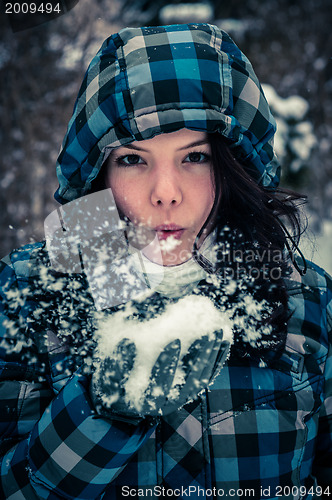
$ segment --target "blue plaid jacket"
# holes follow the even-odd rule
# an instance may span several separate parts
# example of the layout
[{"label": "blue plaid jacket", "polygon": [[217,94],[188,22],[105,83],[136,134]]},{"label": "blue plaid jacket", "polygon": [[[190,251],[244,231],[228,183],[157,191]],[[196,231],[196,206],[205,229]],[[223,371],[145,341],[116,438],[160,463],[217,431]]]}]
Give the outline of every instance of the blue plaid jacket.
[{"label": "blue plaid jacket", "polygon": [[[320,491],[316,484],[324,485],[326,494],[332,494],[332,366],[331,344],[332,324],[332,281],[320,268],[308,263],[308,270],[301,282],[289,281],[289,305],[293,314],[289,320],[287,342],[281,357],[263,366],[253,359],[237,360],[231,358],[222,369],[211,387],[199,399],[165,418],[159,418],[152,424],[144,420],[138,425],[106,420],[97,415],[89,396],[89,376],[75,360],[74,340],[89,326],[79,319],[90,308],[78,276],[52,276],[46,279],[47,269],[41,263],[45,256],[43,243],[22,248],[3,260],[1,271],[1,327],[0,396],[1,472],[0,497],[8,500],[65,499],[108,500],[136,496],[151,498],[173,495],[182,498],[211,498],[250,496],[254,498],[310,498]],[[72,331],[72,343],[61,341],[60,330]],[[46,280],[48,291],[40,290],[40,284]]]}]

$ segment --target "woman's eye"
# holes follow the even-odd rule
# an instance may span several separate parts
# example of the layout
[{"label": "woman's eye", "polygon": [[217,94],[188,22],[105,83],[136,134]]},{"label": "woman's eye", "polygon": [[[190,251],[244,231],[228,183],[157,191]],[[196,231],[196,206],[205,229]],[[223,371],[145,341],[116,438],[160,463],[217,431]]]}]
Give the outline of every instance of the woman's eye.
[{"label": "woman's eye", "polygon": [[128,155],[122,156],[116,159],[116,162],[120,165],[124,165],[128,166],[133,165],[137,165],[143,163],[143,162],[139,155],[134,154],[130,154]]},{"label": "woman's eye", "polygon": [[185,162],[196,163],[201,163],[208,162],[210,159],[209,155],[199,152],[192,152],[188,154],[189,155],[185,158]]}]

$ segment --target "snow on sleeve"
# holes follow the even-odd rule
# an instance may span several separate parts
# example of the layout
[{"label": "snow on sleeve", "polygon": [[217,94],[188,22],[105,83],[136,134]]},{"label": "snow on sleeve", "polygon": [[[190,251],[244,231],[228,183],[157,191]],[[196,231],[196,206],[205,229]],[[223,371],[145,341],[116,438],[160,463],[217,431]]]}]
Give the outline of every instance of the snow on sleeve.
[{"label": "snow on sleeve", "polygon": [[181,344],[180,362],[174,380],[174,385],[182,380],[181,360],[188,351],[189,347],[197,340],[207,336],[211,340],[216,337],[216,332],[223,332],[223,339],[232,342],[232,323],[228,312],[219,310],[207,296],[189,295],[167,305],[164,312],[146,321],[141,321],[129,318],[133,312],[131,307],[119,311],[100,323],[96,333],[97,343],[97,356],[102,360],[108,357],[113,357],[117,346],[122,339],[128,339],[136,345],[136,355],[134,366],[126,383],[125,387],[127,403],[131,406],[139,410],[142,397],[149,384],[151,371],[159,355],[166,346],[174,340],[179,339]]}]

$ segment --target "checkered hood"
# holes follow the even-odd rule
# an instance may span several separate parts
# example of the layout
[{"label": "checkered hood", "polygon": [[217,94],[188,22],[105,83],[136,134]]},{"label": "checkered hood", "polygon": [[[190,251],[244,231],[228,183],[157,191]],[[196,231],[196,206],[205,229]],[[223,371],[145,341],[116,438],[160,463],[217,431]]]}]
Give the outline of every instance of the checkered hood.
[{"label": "checkered hood", "polygon": [[190,24],[158,27],[126,28],[106,40],[88,68],[80,90],[57,163],[59,186],[55,196],[58,201],[65,203],[88,193],[92,182],[98,174],[104,159],[106,146],[115,147],[137,140],[144,140],[164,132],[171,132],[182,128],[210,132],[218,132],[228,140],[235,157],[239,159],[253,178],[263,186],[274,189],[279,183],[279,166],[274,154],[272,142],[276,126],[258,80],[249,61],[225,32],[210,24]]}]

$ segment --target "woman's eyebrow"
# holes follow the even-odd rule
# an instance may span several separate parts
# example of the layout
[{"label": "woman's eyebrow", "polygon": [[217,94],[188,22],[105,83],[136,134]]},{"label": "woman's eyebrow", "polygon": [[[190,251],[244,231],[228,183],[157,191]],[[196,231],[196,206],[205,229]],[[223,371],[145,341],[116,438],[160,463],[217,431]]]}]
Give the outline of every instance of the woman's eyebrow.
[{"label": "woman's eyebrow", "polygon": [[128,149],[146,152],[148,151],[139,146],[134,145],[133,143],[129,143],[128,145],[123,145],[118,147],[113,150],[116,151],[116,149]]},{"label": "woman's eyebrow", "polygon": [[[179,148],[178,149],[179,151],[188,149],[190,148],[199,146],[204,145],[208,145],[209,141],[207,139],[203,139],[201,140],[195,141]],[[148,152],[147,150],[142,147],[132,143],[128,143],[130,144],[120,146],[119,148],[116,148],[112,151],[116,151],[116,149],[124,149],[135,150],[139,151]]]},{"label": "woman's eyebrow", "polygon": [[203,140],[199,140],[184,146],[178,149],[180,150],[184,150],[190,148],[199,146],[204,145],[208,145],[209,143],[210,142],[206,139],[201,139]]}]

